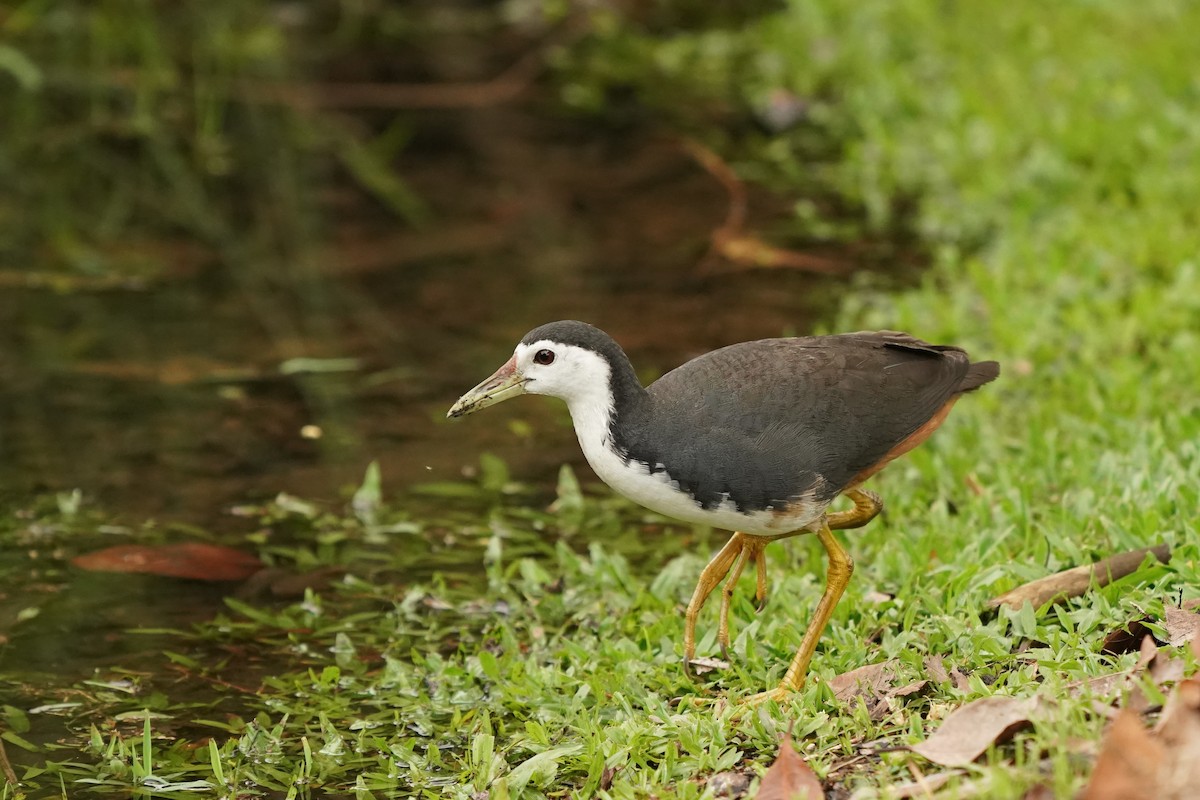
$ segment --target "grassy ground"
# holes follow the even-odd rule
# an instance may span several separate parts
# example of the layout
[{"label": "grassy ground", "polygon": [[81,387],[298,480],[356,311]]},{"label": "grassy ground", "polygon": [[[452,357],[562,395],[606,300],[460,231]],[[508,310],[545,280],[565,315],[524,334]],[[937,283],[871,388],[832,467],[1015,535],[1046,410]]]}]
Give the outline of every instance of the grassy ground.
[{"label": "grassy ground", "polygon": [[[1067,797],[1081,786],[1103,725],[1087,695],[1072,700],[1066,687],[1133,662],[1099,654],[1102,636],[1135,617],[1161,617],[1163,604],[1200,597],[1200,555],[1196,547],[1200,445],[1200,187],[1193,174],[1200,143],[1200,90],[1191,67],[1200,11],[1187,3],[907,3],[799,2],[741,33],[699,33],[664,44],[629,35],[620,45],[657,56],[661,80],[685,83],[701,53],[734,71],[737,98],[754,107],[776,87],[816,99],[810,119],[845,143],[841,159],[811,166],[800,161],[805,133],[778,133],[745,157],[745,172],[835,185],[882,225],[900,198],[916,198],[915,222],[937,261],[920,287],[890,295],[865,282],[848,294],[832,328],[901,328],[1003,362],[1001,381],[962,402],[937,437],[874,481],[888,503],[887,517],[847,537],[859,568],[817,654],[810,686],[783,707],[674,706],[671,698],[700,694],[737,698],[778,681],[819,591],[820,557],[816,543],[802,540],[769,548],[773,603],[756,617],[747,591],[735,600],[734,665],[711,686],[689,683],[680,670],[681,607],[718,536],[675,530],[689,552],[677,557],[640,513],[608,499],[583,501],[569,487],[554,513],[528,512],[529,497],[495,498],[493,515],[449,529],[408,522],[424,535],[391,532],[391,547],[367,546],[383,529],[354,520],[314,524],[312,539],[370,554],[385,577],[409,539],[438,549],[451,536],[486,564],[486,580],[454,575],[404,587],[357,580],[276,612],[241,606],[181,644],[178,656],[193,675],[220,675],[231,667],[205,661],[217,652],[287,651],[303,669],[246,681],[241,702],[258,712],[197,722],[166,699],[144,738],[140,720],[96,735],[88,750],[30,781],[52,787],[82,777],[106,781],[118,794],[138,780],[210,781],[221,795],[267,788],[294,796],[335,786],[347,796],[520,796],[702,797],[711,774],[768,763],[789,721],[809,762],[838,792],[870,795],[931,766],[902,751],[849,762],[865,741],[892,746],[917,743],[958,703],[993,694],[1046,697],[1046,714],[944,788],[946,796],[1014,797],[1040,781]],[[1174,545],[1175,559],[1061,607],[986,617],[982,606],[992,594],[1060,568],[1160,540]],[[938,684],[879,719],[834,701],[825,680],[862,664],[896,657],[902,682],[923,677],[927,655],[938,655],[970,676],[963,688]],[[112,720],[152,702],[143,694],[95,702]],[[701,654],[714,654],[715,612],[702,619]],[[303,564],[321,549],[279,553]]]}]

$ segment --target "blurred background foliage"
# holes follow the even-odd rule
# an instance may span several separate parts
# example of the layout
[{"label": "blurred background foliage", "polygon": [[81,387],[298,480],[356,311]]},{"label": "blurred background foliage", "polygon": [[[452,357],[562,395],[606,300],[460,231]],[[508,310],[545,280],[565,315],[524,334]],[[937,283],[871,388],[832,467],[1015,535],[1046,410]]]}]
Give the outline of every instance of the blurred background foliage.
[{"label": "blurred background foliage", "polygon": [[[324,73],[376,42],[402,48],[410,31],[406,12],[337,3],[186,2],[168,4],[120,0],[112,2],[29,2],[13,5],[2,19],[0,102],[7,111],[2,129],[0,179],[8,188],[0,202],[0,255],[12,265],[35,262],[87,274],[155,268],[163,241],[196,243],[228,263],[260,255],[292,253],[317,232],[319,187],[347,163],[388,175],[386,143],[360,136],[347,120],[255,96],[254,86]],[[413,219],[420,206],[394,175],[389,180],[365,185],[399,214]],[[403,145],[403,136],[392,135],[392,148]]]},{"label": "blurred background foliage", "polygon": [[[428,222],[431,210],[395,163],[405,149],[427,147],[437,135],[437,111],[507,101],[506,87],[482,85],[515,65],[520,91],[549,69],[552,92],[534,98],[563,114],[584,115],[610,130],[650,123],[675,133],[688,132],[721,146],[736,138],[769,152],[780,129],[797,128],[787,159],[775,144],[775,159],[747,175],[799,194],[815,173],[795,158],[834,154],[840,120],[832,113],[824,76],[795,84],[796,66],[760,49],[745,28],[779,3],[571,3],[516,0],[507,3],[287,2],[52,2],[29,0],[0,13],[0,184],[0,261],[5,269],[37,270],[40,282],[58,275],[142,279],[212,261],[246,267],[305,270],[307,247],[327,233],[338,213],[381,214],[399,226]],[[455,94],[462,84],[482,89],[475,95]]]}]

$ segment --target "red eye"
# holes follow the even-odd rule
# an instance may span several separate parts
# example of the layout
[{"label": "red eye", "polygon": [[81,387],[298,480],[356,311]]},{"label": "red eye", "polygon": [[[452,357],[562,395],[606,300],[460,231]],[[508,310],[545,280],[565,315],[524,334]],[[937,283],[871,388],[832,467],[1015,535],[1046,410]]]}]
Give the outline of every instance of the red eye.
[{"label": "red eye", "polygon": [[536,353],[533,360],[540,365],[548,365],[554,363],[555,355],[553,351],[546,349],[542,349]]}]

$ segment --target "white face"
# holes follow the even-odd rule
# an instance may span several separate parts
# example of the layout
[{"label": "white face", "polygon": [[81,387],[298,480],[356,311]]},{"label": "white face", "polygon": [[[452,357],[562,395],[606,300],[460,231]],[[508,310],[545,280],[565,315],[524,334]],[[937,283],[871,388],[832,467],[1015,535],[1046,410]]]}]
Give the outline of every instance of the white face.
[{"label": "white face", "polygon": [[518,344],[514,354],[517,373],[525,380],[524,389],[527,393],[547,395],[563,399],[571,406],[586,403],[597,403],[606,406],[612,403],[609,387],[610,370],[606,361],[593,351],[576,346],[542,340],[531,344]]}]

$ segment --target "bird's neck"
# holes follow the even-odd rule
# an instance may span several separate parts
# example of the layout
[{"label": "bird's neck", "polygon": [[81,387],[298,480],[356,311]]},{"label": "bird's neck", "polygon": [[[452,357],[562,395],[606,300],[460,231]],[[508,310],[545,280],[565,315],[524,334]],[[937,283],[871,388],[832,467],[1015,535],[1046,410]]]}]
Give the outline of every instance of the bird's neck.
[{"label": "bird's neck", "polygon": [[615,440],[614,429],[623,419],[627,421],[646,412],[650,397],[638,379],[630,362],[622,355],[621,359],[606,359],[610,373],[607,381],[598,382],[590,391],[578,391],[567,401],[573,424],[582,447],[590,462],[597,448],[611,449]]}]

